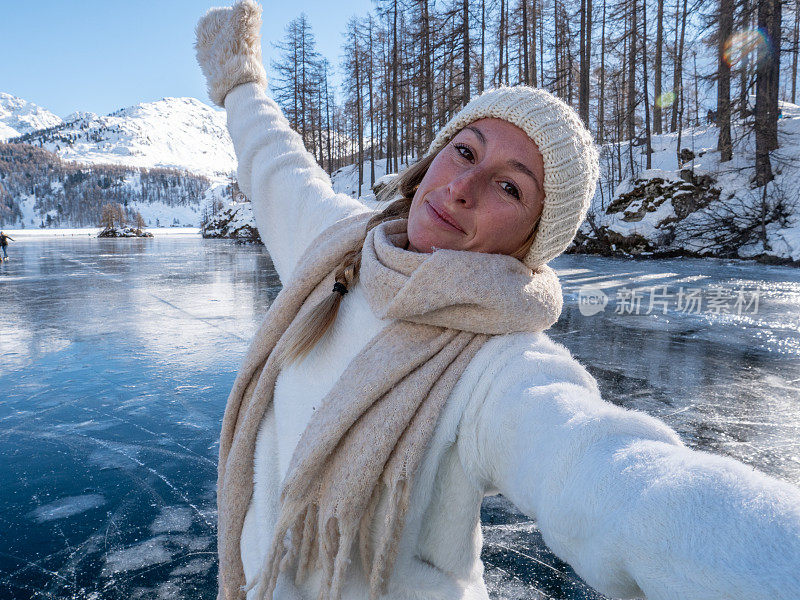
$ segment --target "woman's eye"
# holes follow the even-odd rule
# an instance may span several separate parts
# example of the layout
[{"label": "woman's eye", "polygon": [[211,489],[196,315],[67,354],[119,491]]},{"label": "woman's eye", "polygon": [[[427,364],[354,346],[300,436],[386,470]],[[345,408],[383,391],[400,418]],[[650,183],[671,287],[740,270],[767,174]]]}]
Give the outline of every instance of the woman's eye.
[{"label": "woman's eye", "polygon": [[520,198],[518,189],[512,184],[508,182],[502,182],[503,186],[504,185],[510,186],[502,188],[508,193],[514,197],[518,199]]},{"label": "woman's eye", "polygon": [[473,160],[473,155],[471,151],[467,146],[459,145],[454,145],[460,155],[468,160]]}]

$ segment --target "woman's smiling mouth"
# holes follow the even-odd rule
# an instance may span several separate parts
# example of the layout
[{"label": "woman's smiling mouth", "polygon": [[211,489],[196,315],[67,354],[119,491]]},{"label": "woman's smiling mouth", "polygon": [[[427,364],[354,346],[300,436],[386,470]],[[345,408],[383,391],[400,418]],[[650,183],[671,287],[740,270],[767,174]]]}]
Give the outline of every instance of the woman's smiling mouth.
[{"label": "woman's smiling mouth", "polygon": [[466,232],[458,226],[457,222],[448,214],[443,210],[437,210],[426,200],[425,202],[426,208],[433,221],[450,230],[456,231],[465,235]]}]

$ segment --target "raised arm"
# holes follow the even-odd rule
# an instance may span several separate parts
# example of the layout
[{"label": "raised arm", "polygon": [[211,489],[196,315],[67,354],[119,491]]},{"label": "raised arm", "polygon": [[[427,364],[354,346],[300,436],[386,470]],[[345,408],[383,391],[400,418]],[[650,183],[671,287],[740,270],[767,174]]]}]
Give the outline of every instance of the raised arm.
[{"label": "raised arm", "polygon": [[277,103],[265,94],[266,76],[261,62],[260,29],[261,8],[254,2],[247,0],[235,3],[231,8],[213,8],[197,23],[197,59],[206,77],[211,100],[226,109],[228,126],[238,161],[238,181],[240,188],[251,201],[259,233],[267,248],[282,282],[286,282],[304,251],[317,235],[336,221],[354,213],[368,210],[364,205],[347,195],[334,193],[329,177],[305,148],[301,136],[292,129]]},{"label": "raised arm", "polygon": [[368,210],[365,206],[348,195],[335,193],[328,176],[306,149],[299,134],[294,131],[276,103],[268,97],[257,84],[247,83],[236,87],[225,97],[228,125],[238,160],[238,180],[241,189],[251,200],[258,230],[272,258],[282,282],[286,282],[297,261],[315,237],[334,222],[354,213]]},{"label": "raised arm", "polygon": [[682,444],[676,433],[661,421],[645,414],[617,407],[601,399],[595,380],[563,347],[550,342],[525,354],[498,356],[497,369],[485,398],[463,419],[459,445],[462,458],[487,490],[500,492],[525,513],[537,521],[544,540],[557,556],[569,563],[587,583],[603,593],[622,598],[717,600],[795,600],[800,597],[800,488],[768,476],[733,459],[690,449]]}]

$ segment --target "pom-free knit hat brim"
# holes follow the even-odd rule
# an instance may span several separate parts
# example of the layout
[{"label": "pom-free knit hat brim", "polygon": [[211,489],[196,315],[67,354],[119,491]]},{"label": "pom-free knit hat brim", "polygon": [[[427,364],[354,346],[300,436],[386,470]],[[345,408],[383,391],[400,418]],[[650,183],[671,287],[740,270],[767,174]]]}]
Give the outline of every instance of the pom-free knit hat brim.
[{"label": "pom-free knit hat brim", "polygon": [[536,235],[528,253],[522,262],[534,271],[563,252],[574,238],[587,213],[599,175],[599,155],[589,132],[574,109],[553,94],[543,89],[520,85],[491,88],[476,96],[439,131],[429,147],[428,154],[435,154],[466,125],[483,118],[501,118],[519,127],[536,143],[543,157],[544,169],[544,204]]}]

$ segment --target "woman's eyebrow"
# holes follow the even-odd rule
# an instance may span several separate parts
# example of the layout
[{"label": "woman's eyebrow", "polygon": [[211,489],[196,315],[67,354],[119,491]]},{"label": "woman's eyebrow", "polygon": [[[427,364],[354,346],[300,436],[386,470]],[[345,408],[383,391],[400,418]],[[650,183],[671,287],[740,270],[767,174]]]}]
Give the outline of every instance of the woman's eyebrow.
[{"label": "woman's eyebrow", "polygon": [[527,175],[532,179],[541,190],[541,184],[538,179],[535,175],[527,166],[520,162],[514,159],[510,159],[506,162],[510,167],[519,172],[521,172]]},{"label": "woman's eyebrow", "polygon": [[468,129],[474,133],[479,139],[482,145],[486,145],[486,139],[484,135],[476,126],[469,125],[464,128]]}]

